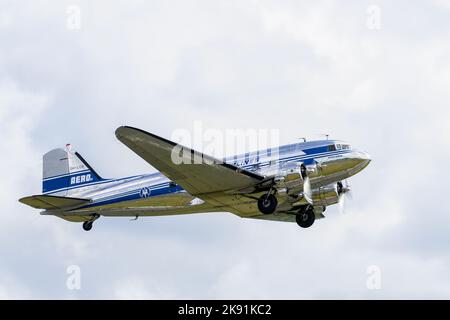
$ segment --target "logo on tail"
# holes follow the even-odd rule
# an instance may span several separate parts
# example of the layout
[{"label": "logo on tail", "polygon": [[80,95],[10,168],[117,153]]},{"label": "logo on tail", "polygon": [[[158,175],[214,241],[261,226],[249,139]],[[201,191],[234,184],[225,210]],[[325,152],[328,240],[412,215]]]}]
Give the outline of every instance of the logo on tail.
[{"label": "logo on tail", "polygon": [[67,196],[76,192],[79,188],[90,185],[103,180],[87,162],[83,159],[79,153],[72,151],[71,145],[66,145],[66,150],[59,148],[51,151],[44,155],[43,160],[43,193],[60,196]]}]

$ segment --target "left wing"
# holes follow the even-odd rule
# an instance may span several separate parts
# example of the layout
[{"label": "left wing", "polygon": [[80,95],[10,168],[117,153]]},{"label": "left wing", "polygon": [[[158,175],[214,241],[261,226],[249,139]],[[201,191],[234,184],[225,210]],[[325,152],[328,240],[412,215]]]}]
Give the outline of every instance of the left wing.
[{"label": "left wing", "polygon": [[[117,138],[142,158],[170,179],[182,187],[192,195],[201,197],[201,195],[234,190],[239,190],[253,187],[264,181],[264,177],[260,175],[253,173],[196,151],[142,130],[135,128],[125,126],[117,129],[116,134]],[[173,156],[178,156],[180,153],[187,163],[175,163]]]}]

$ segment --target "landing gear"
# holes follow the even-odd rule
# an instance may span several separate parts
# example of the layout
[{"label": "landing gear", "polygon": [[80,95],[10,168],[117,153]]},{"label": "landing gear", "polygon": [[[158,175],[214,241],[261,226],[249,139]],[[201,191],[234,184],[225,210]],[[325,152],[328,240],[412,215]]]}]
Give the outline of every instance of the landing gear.
[{"label": "landing gear", "polygon": [[97,220],[100,216],[101,215],[95,214],[92,218],[91,220],[83,222],[83,226],[82,224],[83,230],[87,231],[90,231],[92,229],[94,221]]},{"label": "landing gear", "polygon": [[83,222],[83,228],[85,231],[89,231],[91,230],[93,225],[93,221],[87,221]]},{"label": "landing gear", "polygon": [[307,228],[311,226],[314,223],[315,219],[314,209],[310,206],[307,207],[307,208],[300,210],[298,214],[296,216],[296,221],[299,226],[303,228]]},{"label": "landing gear", "polygon": [[258,201],[258,208],[262,214],[271,214],[275,212],[278,202],[276,198],[273,194],[267,194],[269,195],[264,195],[259,198]]}]

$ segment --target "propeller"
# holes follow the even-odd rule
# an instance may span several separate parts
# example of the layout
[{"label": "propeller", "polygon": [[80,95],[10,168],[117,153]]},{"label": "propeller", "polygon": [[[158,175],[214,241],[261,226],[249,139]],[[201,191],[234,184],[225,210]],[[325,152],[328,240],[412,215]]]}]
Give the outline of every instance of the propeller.
[{"label": "propeller", "polygon": [[344,185],[342,182],[338,182],[337,186],[337,190],[339,195],[339,203],[338,201],[339,208],[339,212],[340,214],[344,214],[345,212],[345,204],[347,196],[350,200],[352,199],[352,195],[350,186],[347,181],[346,179]]},{"label": "propeller", "polygon": [[312,194],[312,190],[310,181],[309,177],[307,177],[304,179],[303,192],[304,197],[309,204],[313,204]]}]

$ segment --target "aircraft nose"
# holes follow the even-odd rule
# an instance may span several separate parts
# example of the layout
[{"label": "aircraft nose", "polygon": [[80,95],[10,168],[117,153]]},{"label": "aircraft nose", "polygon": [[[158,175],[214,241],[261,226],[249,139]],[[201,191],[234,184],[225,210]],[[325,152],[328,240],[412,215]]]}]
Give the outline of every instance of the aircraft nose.
[{"label": "aircraft nose", "polygon": [[371,162],[371,158],[369,154],[367,152],[361,151],[356,151],[355,153],[355,157],[358,161],[360,166],[365,167]]}]

